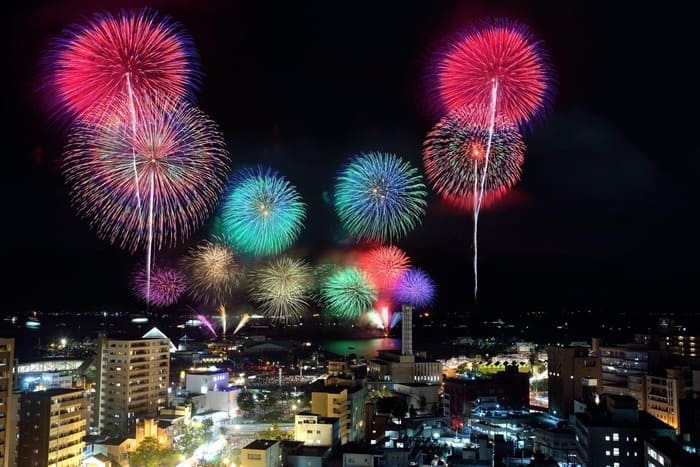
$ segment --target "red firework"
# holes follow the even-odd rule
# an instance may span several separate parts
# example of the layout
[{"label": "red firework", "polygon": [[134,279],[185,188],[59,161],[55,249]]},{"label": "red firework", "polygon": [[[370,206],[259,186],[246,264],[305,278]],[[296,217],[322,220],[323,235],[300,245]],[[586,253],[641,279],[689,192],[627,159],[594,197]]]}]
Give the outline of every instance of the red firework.
[{"label": "red firework", "polygon": [[403,273],[409,269],[410,265],[410,260],[406,253],[396,246],[391,245],[389,246],[383,246],[372,249],[362,255],[359,260],[359,266],[362,271],[365,272],[380,293],[391,290]]},{"label": "red firework", "polygon": [[[486,110],[490,109],[494,86],[498,84],[495,114],[521,125],[538,116],[551,105],[553,80],[547,54],[525,25],[506,19],[490,20],[464,33],[438,56],[436,89],[441,106],[446,113],[469,105]],[[482,124],[488,125],[489,114],[482,115]]]},{"label": "red firework", "polygon": [[[486,148],[489,144],[489,131],[480,124],[475,122],[484,111],[470,107],[466,107],[452,112],[441,119],[427,136],[423,148],[423,158],[426,176],[434,190],[449,204],[460,209],[474,210],[480,192],[477,188],[483,176]],[[489,160],[490,168],[484,180],[482,205],[488,206],[497,200],[519,181],[524,160],[525,145],[517,128],[502,118],[495,118],[491,139]]]},{"label": "red firework", "polygon": [[72,27],[59,39],[55,42],[47,59],[49,93],[53,95],[60,110],[70,116],[94,121],[102,117],[96,110],[96,105],[111,105],[115,102],[122,102],[133,107],[143,101],[168,99],[174,101],[191,96],[199,76],[196,53],[191,40],[176,23],[159,17],[148,9],[135,12],[122,12],[115,16],[109,13],[94,15],[89,23]]}]

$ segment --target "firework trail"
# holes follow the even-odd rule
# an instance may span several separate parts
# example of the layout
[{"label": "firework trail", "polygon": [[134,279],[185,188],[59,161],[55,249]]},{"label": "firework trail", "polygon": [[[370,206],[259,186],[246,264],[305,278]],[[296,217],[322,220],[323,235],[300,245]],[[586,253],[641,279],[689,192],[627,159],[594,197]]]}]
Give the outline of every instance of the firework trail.
[{"label": "firework trail", "polygon": [[299,321],[302,313],[308,305],[309,287],[311,280],[311,269],[305,261],[288,257],[280,257],[272,260],[252,274],[250,294],[251,299],[258,304],[266,316],[276,323],[288,325]]},{"label": "firework trail", "polygon": [[250,319],[250,315],[248,314],[244,314],[238,324],[236,328],[234,329],[233,334],[234,335],[241,329],[245,326]]},{"label": "firework trail", "polygon": [[443,105],[449,112],[470,105],[482,111],[477,122],[488,128],[488,134],[480,183],[474,183],[474,264],[475,279],[474,294],[476,299],[478,288],[477,264],[478,260],[477,243],[478,218],[483,197],[497,115],[522,126],[545,110],[551,104],[552,77],[547,55],[525,25],[505,19],[497,19],[485,22],[477,28],[473,28],[452,44],[450,48],[441,54],[438,64],[438,94]]},{"label": "firework trail", "polygon": [[222,214],[224,237],[237,248],[244,252],[256,255],[270,255],[280,253],[291,245],[297,238],[302,228],[305,215],[305,205],[295,187],[283,177],[271,170],[259,167],[255,170],[244,170],[237,174],[224,197]]},{"label": "firework trail", "polygon": [[[155,104],[140,107],[137,133],[132,132],[122,106],[112,107],[110,114],[102,123],[80,122],[72,131],[65,152],[63,167],[73,203],[82,217],[86,218],[97,231],[98,236],[131,251],[145,246],[147,253],[147,267],[149,283],[153,249],[173,246],[180,240],[185,239],[204,222],[212,211],[223,189],[228,171],[228,154],[217,126],[195,107],[183,102],[166,112]],[[143,222],[138,207],[138,191],[148,195],[147,221]],[[136,158],[136,166],[141,187],[137,190],[133,183],[132,150]]]},{"label": "firework trail", "polygon": [[352,320],[357,318],[361,314],[370,308],[377,298],[377,291],[363,272],[354,267],[345,267],[328,278],[322,288],[321,293],[323,303],[330,313],[339,318]]},{"label": "firework trail", "polygon": [[385,243],[403,237],[418,224],[425,213],[427,191],[421,175],[412,165],[393,154],[371,152],[357,155],[351,158],[338,174],[335,186],[334,204],[336,212],[344,229],[356,238]]},{"label": "firework trail", "polygon": [[209,321],[205,316],[200,314],[201,315],[197,315],[197,319],[199,319],[206,327],[212,334],[215,338],[217,334],[213,327]]},{"label": "firework trail", "polygon": [[185,275],[175,268],[155,265],[151,271],[151,277],[150,285],[147,276],[147,269],[143,268],[138,268],[132,273],[131,280],[131,286],[132,290],[139,298],[156,307],[166,307],[172,305],[180,298],[187,288],[186,279]]},{"label": "firework trail", "polygon": [[238,286],[242,275],[237,260],[236,254],[232,248],[220,242],[205,241],[191,248],[183,259],[183,265],[189,280],[189,292],[192,297],[206,303],[214,303],[221,306]]},{"label": "firework trail", "polygon": [[396,326],[401,320],[402,318],[402,314],[400,313],[393,313],[391,321],[389,325],[389,330]]},{"label": "firework trail", "polygon": [[220,305],[217,310],[219,312],[222,324],[222,336],[224,339],[226,335],[227,323],[227,318],[226,309],[224,305]]},{"label": "firework trail", "polygon": [[[427,178],[436,191],[446,199],[462,204],[471,197],[473,205],[474,226],[473,235],[474,250],[473,263],[475,282],[474,292],[475,296],[478,288],[478,245],[477,241],[479,212],[485,192],[489,197],[495,198],[517,183],[520,177],[524,158],[525,147],[518,128],[501,118],[494,118],[486,129],[479,122],[481,111],[473,107],[466,107],[451,112],[440,120],[428,135],[424,144],[423,157]],[[489,171],[489,163],[493,164],[493,170]]]},{"label": "firework trail", "polygon": [[435,294],[435,284],[423,270],[416,268],[411,268],[401,276],[393,292],[394,299],[398,302],[404,304],[408,304],[414,307],[424,307],[428,305],[433,301]]}]

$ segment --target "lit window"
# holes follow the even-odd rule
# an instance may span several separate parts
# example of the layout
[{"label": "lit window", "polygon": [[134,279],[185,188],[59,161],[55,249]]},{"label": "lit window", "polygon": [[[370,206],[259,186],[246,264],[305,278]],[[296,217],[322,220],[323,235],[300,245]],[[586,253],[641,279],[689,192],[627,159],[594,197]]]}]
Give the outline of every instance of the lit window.
[{"label": "lit window", "polygon": [[619,433],[613,433],[613,441],[619,441]]},{"label": "lit window", "polygon": [[615,456],[619,456],[620,453],[619,448],[614,448],[613,451],[613,455]]},{"label": "lit window", "polygon": [[605,436],[605,441],[610,441],[610,436],[608,435]]},{"label": "lit window", "polygon": [[611,454],[612,453],[608,450],[605,451],[606,456],[610,456]]}]

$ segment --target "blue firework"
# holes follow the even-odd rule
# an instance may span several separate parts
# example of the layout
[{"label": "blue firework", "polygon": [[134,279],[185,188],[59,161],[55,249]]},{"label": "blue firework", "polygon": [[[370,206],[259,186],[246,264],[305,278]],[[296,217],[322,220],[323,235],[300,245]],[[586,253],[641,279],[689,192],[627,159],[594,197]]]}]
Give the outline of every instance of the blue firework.
[{"label": "blue firework", "polygon": [[255,169],[243,169],[233,180],[224,198],[222,210],[222,225],[225,238],[240,251],[259,256],[273,255],[281,252],[287,248],[295,241],[303,227],[306,207],[295,187],[287,180],[274,171],[259,166]]},{"label": "blue firework", "polygon": [[376,152],[355,155],[338,174],[335,189],[334,204],[341,223],[348,232],[359,240],[377,241],[386,243],[403,237],[420,223],[425,212],[427,191],[422,176],[414,166],[393,154]]},{"label": "blue firework", "polygon": [[415,307],[425,307],[431,303],[435,295],[435,285],[431,278],[423,270],[416,268],[411,268],[400,277],[393,291],[394,298],[397,302],[409,304]]}]

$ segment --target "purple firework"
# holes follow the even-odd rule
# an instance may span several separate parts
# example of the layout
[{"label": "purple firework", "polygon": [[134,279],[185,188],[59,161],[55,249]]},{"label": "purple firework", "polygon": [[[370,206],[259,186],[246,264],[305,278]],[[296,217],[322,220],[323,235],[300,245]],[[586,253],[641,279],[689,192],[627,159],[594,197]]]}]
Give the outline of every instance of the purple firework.
[{"label": "purple firework", "polygon": [[137,297],[147,303],[156,307],[166,307],[176,302],[182,295],[186,289],[186,278],[184,274],[175,268],[163,266],[154,266],[151,271],[150,284],[150,295],[148,287],[147,271],[145,267],[137,269],[132,275],[131,280],[131,286],[133,291]]},{"label": "purple firework", "polygon": [[435,295],[435,285],[431,278],[423,270],[416,268],[411,268],[400,277],[393,291],[394,300],[400,303],[410,304],[415,307],[425,307],[431,303]]}]

